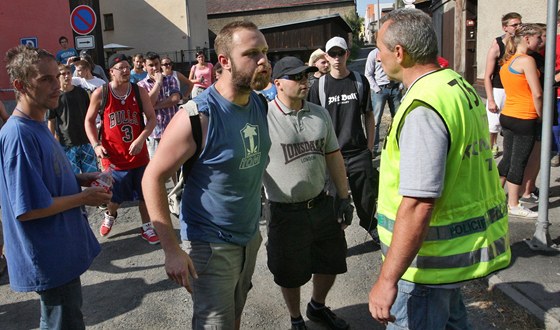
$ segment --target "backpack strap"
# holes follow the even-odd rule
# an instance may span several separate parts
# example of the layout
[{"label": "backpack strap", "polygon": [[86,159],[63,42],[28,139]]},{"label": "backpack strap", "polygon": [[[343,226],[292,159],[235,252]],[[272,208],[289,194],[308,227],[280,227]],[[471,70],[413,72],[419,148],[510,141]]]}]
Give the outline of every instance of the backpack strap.
[{"label": "backpack strap", "polygon": [[319,83],[318,87],[320,104],[324,109],[326,106],[326,101],[325,86],[325,82],[326,78],[324,77],[327,75],[322,75],[319,79],[318,83]]},{"label": "backpack strap", "polygon": [[191,123],[192,135],[196,145],[196,149],[194,154],[182,165],[182,171],[181,175],[183,179],[183,184],[185,184],[188,178],[190,172],[194,164],[198,159],[201,152],[202,138],[202,130],[201,123],[198,110],[197,105],[193,100],[189,100],[186,104],[180,107],[185,109],[189,115],[190,123]]},{"label": "backpack strap", "polygon": [[98,109],[98,115],[100,116],[101,120],[100,127],[98,131],[98,141],[101,142],[102,131],[103,127],[103,118],[108,96],[108,84],[103,84],[102,87],[101,103]]},{"label": "backpack strap", "polygon": [[352,71],[354,75],[355,79],[355,83],[358,95],[358,100],[360,105],[364,104],[363,103],[364,97],[364,87],[361,74],[359,72],[353,71]]},{"label": "backpack strap", "polygon": [[[141,98],[139,90],[139,86],[135,83],[131,83],[132,87],[133,90],[136,97],[136,101],[138,105],[139,109],[141,113],[144,113],[143,108],[142,98]],[[140,120],[140,124],[143,131],[145,124],[144,120]]]},{"label": "backpack strap", "polygon": [[265,107],[265,111],[268,112],[268,101],[266,97],[262,94],[261,93],[257,93],[257,95],[258,95],[260,99],[263,103]]}]

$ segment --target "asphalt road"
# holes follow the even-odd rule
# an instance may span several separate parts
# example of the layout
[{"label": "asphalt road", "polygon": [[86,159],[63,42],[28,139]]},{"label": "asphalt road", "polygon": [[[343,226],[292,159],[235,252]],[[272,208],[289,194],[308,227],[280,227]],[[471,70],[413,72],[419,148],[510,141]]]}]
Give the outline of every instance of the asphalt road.
[{"label": "asphalt road", "polygon": [[[150,246],[139,237],[140,218],[135,205],[128,205],[119,210],[119,218],[109,237],[100,239],[102,251],[89,270],[82,277],[84,300],[83,310],[87,327],[91,329],[166,329],[189,328],[192,314],[192,299],[186,291],[168,280],[163,268],[163,254],[160,245]],[[346,231],[348,246],[348,273],[339,276],[327,299],[327,305],[355,329],[384,329],[371,318],[368,309],[368,294],[372,284],[377,277],[381,262],[380,252],[356,221]],[[289,317],[279,289],[274,283],[266,265],[266,253],[264,242],[259,252],[256,269],[253,279],[254,287],[249,295],[242,321],[242,329],[289,329]],[[465,288],[465,299],[474,329],[521,329],[538,327],[525,311],[497,293],[487,291],[484,279],[470,283]],[[0,280],[0,329],[38,329],[40,313],[38,296],[34,293],[15,293],[9,289],[8,276],[4,275]],[[91,226],[97,236],[102,217],[101,211],[95,208],[88,208]],[[363,49],[352,65],[354,69],[362,72],[369,49]],[[309,282],[302,290],[302,312],[310,296],[311,286]],[[320,325],[307,321],[308,329],[324,329]],[[261,225],[261,232],[266,242],[266,227]],[[391,118],[384,117],[385,126]],[[178,229],[178,222],[175,218],[175,225]]]}]

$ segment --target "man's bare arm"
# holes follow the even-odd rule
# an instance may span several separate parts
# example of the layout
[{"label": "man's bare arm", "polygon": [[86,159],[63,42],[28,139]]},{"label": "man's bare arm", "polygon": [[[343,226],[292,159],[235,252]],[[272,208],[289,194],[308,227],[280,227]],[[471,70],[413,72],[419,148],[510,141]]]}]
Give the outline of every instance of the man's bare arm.
[{"label": "man's bare arm", "polygon": [[[173,118],[166,129],[154,156],[146,168],[142,183],[143,192],[149,216],[158,234],[165,256],[165,266],[166,272],[171,279],[188,290],[192,292],[189,280],[189,275],[197,277],[195,268],[189,256],[181,249],[171,221],[165,183],[171,175],[175,173],[183,163],[193,156],[196,150],[196,144],[193,138],[188,112],[181,109]],[[207,122],[202,121],[202,126],[207,128]]]}]

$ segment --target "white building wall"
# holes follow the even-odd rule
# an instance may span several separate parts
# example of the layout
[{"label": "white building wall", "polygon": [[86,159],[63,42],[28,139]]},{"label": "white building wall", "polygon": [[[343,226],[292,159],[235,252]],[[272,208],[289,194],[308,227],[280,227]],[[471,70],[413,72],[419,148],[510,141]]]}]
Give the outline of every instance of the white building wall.
[{"label": "white building wall", "polygon": [[[370,3],[373,2],[374,6],[373,15],[372,17],[368,17],[367,6],[364,15],[364,25],[366,41],[373,43],[375,43],[374,36],[375,38],[374,32],[377,31],[377,22],[379,18],[383,13],[381,12],[385,9],[394,9],[394,3],[380,3],[378,7],[376,0],[371,0]],[[371,31],[369,28],[371,23],[373,23],[373,28]]]},{"label": "white building wall", "polygon": [[547,0],[533,0],[529,1],[525,0],[478,0],[477,31],[477,79],[483,79],[486,62],[486,58],[488,51],[493,39],[503,33],[501,22],[501,17],[508,12],[517,12],[523,17],[522,21],[528,23],[546,23],[547,7]]},{"label": "white building wall", "polygon": [[[208,47],[208,29],[206,1],[184,0],[120,0],[116,1],[106,0],[100,0],[100,11],[103,30],[104,44],[113,43],[123,44],[134,48],[123,52],[128,55],[153,51],[164,54],[183,49],[190,49]],[[103,15],[113,13],[114,31],[105,31]]]}]

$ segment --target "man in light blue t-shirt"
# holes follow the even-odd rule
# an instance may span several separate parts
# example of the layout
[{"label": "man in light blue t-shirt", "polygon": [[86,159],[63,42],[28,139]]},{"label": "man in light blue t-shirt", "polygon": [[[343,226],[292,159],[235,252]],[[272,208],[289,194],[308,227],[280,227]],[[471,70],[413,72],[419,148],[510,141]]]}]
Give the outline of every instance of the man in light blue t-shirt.
[{"label": "man in light blue t-shirt", "polygon": [[89,187],[100,173],[73,174],[72,168],[61,147],[50,132],[45,121],[46,111],[57,107],[60,93],[58,79],[59,71],[54,56],[44,50],[18,46],[7,51],[7,70],[18,101],[12,116],[0,132],[0,189],[2,200],[2,216],[5,239],[5,249],[11,288],[15,291],[35,291],[40,295],[41,311],[40,329],[85,329],[81,311],[82,299],[80,275],[86,271],[100,251],[100,247],[88,224],[84,205],[98,206],[109,202],[112,194],[99,187]]},{"label": "man in light blue t-shirt", "polygon": [[73,48],[69,46],[68,40],[65,36],[61,36],[59,39],[59,44],[61,45],[62,49],[58,51],[56,55],[56,59],[59,63],[67,65],[69,65],[72,63],[68,63],[68,59],[76,57],[76,60],[79,60],[78,56],[79,56],[78,52]]}]

